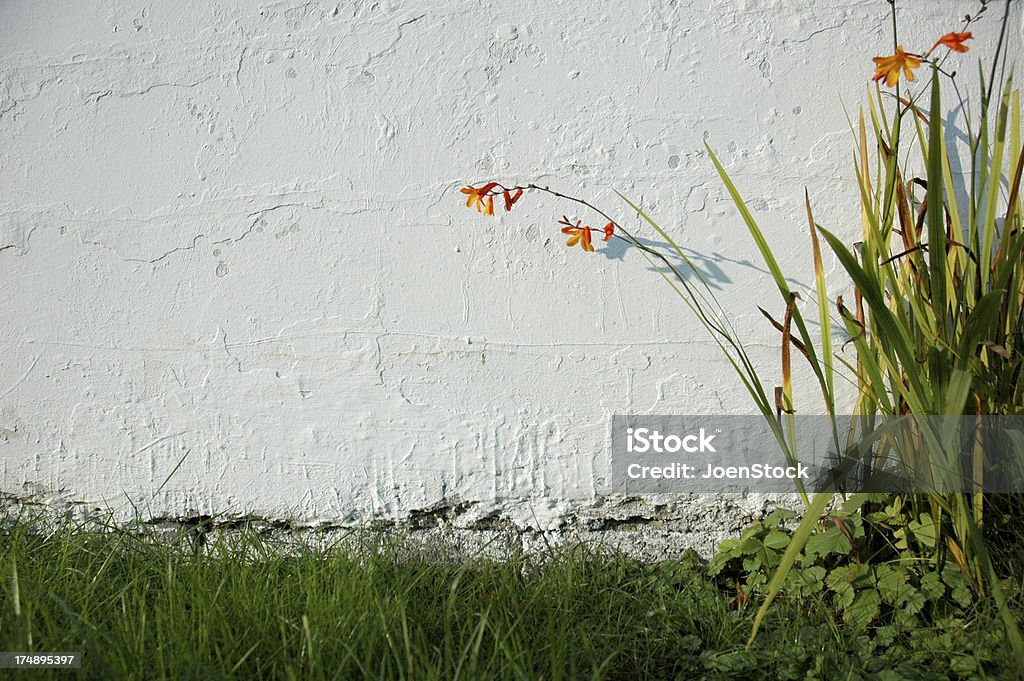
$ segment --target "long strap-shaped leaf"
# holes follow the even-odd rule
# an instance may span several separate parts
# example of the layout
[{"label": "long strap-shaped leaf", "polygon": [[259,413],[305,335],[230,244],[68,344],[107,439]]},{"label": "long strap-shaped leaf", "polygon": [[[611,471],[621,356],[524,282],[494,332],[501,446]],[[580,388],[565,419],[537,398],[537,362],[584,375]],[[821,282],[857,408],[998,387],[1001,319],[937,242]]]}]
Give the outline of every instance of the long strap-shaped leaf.
[{"label": "long strap-shaped leaf", "polygon": [[750,646],[754,640],[764,617],[771,603],[781,587],[794,564],[834,495],[830,493],[819,493],[813,497],[798,528],[794,533],[769,583],[765,598],[756,614],[750,635],[746,645]]}]

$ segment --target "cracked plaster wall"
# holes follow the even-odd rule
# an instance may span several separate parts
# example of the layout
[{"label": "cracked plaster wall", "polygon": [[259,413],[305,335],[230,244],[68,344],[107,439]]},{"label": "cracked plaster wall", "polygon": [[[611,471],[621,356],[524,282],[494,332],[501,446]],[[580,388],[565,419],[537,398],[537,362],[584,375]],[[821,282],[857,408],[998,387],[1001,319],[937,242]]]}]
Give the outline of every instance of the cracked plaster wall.
[{"label": "cracked plaster wall", "polygon": [[[489,219],[464,209],[459,186],[492,178],[540,183],[588,197],[628,220],[614,187],[641,203],[683,243],[721,298],[770,383],[776,381],[778,340],[754,307],[780,308],[771,284],[702,147],[712,143],[750,201],[798,288],[812,282],[801,195],[809,187],[820,222],[851,238],[859,227],[844,106],[859,107],[874,54],[889,42],[888,6],[880,0],[799,1],[691,0],[611,3],[415,2],[178,2],[5,0],[0,6],[0,276],[0,491],[53,504],[168,518],[220,514],[340,525],[434,517],[462,529],[504,525],[534,531],[636,524],[694,539],[718,535],[765,507],[764,498],[623,499],[607,494],[609,432],[612,413],[752,413],[742,387],[709,339],[637,253],[615,249],[591,255],[566,250],[553,220],[573,206],[527,195],[512,214]],[[917,0],[901,3],[906,45],[927,45],[974,4]],[[996,35],[996,11],[976,27],[976,48]],[[187,451],[184,463],[159,494],[156,490]]]}]

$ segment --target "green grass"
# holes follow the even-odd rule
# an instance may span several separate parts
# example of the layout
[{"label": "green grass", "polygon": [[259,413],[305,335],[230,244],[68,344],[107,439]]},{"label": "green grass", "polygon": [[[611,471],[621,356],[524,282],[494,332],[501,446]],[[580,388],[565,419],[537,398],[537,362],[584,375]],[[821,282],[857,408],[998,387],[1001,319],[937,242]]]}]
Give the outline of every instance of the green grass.
[{"label": "green grass", "polygon": [[585,549],[554,551],[540,558],[473,559],[457,565],[410,559],[402,544],[368,532],[340,545],[316,548],[310,539],[281,543],[250,529],[221,535],[200,547],[188,533],[171,540],[148,530],[68,528],[44,533],[24,522],[0,530],[0,651],[82,651],[82,669],[9,672],[11,678],[166,679],[596,679],[755,678],[790,679],[1004,678],[1016,670],[995,607],[985,602],[947,617],[938,610],[927,623],[882,642],[872,628],[851,628],[818,598],[790,599],[781,594],[751,648],[744,648],[757,604],[732,605],[736,594],[721,591],[694,557],[651,566]]}]

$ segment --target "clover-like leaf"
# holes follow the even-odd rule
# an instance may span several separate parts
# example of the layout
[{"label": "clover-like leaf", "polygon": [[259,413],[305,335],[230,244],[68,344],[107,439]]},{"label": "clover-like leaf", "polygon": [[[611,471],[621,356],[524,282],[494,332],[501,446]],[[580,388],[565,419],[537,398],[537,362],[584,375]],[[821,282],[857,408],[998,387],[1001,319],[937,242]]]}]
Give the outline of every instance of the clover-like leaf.
[{"label": "clover-like leaf", "polygon": [[858,592],[852,604],[844,610],[844,618],[847,622],[856,627],[863,627],[870,623],[878,614],[881,601],[878,591],[872,588],[867,588]]},{"label": "clover-like leaf", "polygon": [[914,589],[904,590],[902,600],[902,607],[907,614],[914,615],[921,611],[926,603],[926,597],[921,591]]},{"label": "clover-like leaf", "polygon": [[840,531],[838,527],[832,526],[825,532],[812,535],[808,540],[805,547],[805,554],[809,557],[822,556],[826,556],[833,553],[840,554],[847,554],[851,551],[852,547],[844,533]]},{"label": "clover-like leaf", "polygon": [[791,510],[783,508],[778,508],[769,513],[764,519],[764,525],[768,527],[773,527],[777,526],[786,520],[795,518],[798,514]]},{"label": "clover-like leaf", "polygon": [[904,596],[904,592],[913,589],[907,585],[909,576],[906,570],[899,566],[887,565],[881,565],[876,568],[876,586],[882,598],[888,603],[894,605],[898,604]]},{"label": "clover-like leaf", "polygon": [[783,549],[788,546],[791,536],[784,532],[776,530],[772,530],[764,539],[764,546],[773,549]]},{"label": "clover-like leaf", "polygon": [[869,503],[879,503],[887,500],[889,495],[882,493],[874,493],[862,492],[851,495],[842,505],[841,508],[843,514],[851,515],[859,511],[864,504]]},{"label": "clover-like leaf", "polygon": [[920,519],[912,519],[907,524],[910,531],[915,539],[923,545],[930,548],[935,548],[939,531],[930,514],[926,512],[921,514]]},{"label": "clover-like leaf", "polygon": [[793,594],[799,596],[807,596],[819,592],[824,588],[825,584],[826,569],[821,566],[812,566],[807,568],[791,571],[787,578],[784,588]]},{"label": "clover-like leaf", "polygon": [[944,595],[946,587],[944,585],[938,572],[932,571],[924,573],[920,580],[920,589],[927,599],[934,601],[938,601]]}]

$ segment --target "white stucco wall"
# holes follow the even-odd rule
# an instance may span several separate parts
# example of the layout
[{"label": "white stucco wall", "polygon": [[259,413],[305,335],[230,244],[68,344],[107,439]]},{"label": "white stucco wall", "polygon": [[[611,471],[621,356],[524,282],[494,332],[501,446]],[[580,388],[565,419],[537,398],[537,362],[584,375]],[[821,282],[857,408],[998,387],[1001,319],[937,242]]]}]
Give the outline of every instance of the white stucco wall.
[{"label": "white stucco wall", "polygon": [[[642,202],[698,259],[772,383],[777,379],[778,339],[754,306],[782,309],[765,272],[702,147],[705,139],[720,152],[797,283],[813,282],[802,201],[807,186],[820,222],[852,238],[859,226],[844,105],[855,112],[873,70],[869,58],[890,46],[888,5],[881,0],[692,0],[609,3],[196,1],[4,0],[0,8],[0,433],[0,489],[7,494],[132,514],[130,502],[156,517],[220,514],[349,524],[378,519],[398,521],[440,508],[466,526],[489,519],[531,529],[669,514],[684,532],[702,512],[723,528],[722,500],[622,500],[604,495],[612,413],[753,413],[740,383],[681,304],[635,251],[588,254],[566,249],[554,220],[574,208],[547,197],[526,196],[511,214],[487,218],[465,209],[459,186],[484,180],[533,181],[590,198],[638,228],[612,189]],[[976,3],[902,1],[903,43],[926,47]],[[975,28],[975,51],[961,60],[969,72],[999,28],[995,8]],[[755,510],[760,500],[734,500],[727,514]],[[186,451],[190,454],[161,493],[153,494]],[[1010,34],[1019,54],[1020,16]],[[805,411],[817,407],[809,387]]]}]

